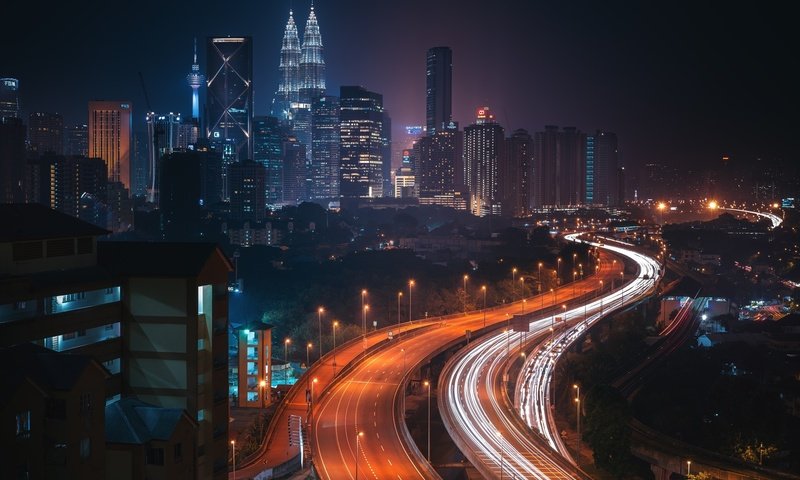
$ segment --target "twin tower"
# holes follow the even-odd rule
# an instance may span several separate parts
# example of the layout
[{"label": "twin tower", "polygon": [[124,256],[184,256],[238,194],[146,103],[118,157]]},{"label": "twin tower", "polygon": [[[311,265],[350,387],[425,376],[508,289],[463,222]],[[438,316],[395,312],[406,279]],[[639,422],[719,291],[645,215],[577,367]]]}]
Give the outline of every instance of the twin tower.
[{"label": "twin tower", "polygon": [[290,9],[289,16],[282,42],[279,70],[280,79],[278,89],[272,105],[272,115],[284,121],[292,119],[293,112],[302,104],[310,104],[312,99],[325,94],[325,65],[323,55],[323,46],[319,27],[312,3],[303,35],[303,41],[301,46],[299,39],[298,30],[293,17],[293,13]]}]

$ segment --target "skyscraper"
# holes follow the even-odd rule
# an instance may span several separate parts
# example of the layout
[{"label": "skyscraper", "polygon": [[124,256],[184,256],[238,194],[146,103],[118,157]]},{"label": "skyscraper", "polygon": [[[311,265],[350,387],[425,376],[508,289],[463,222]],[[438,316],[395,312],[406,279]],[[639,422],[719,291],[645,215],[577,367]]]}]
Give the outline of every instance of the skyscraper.
[{"label": "skyscraper", "polygon": [[147,200],[152,203],[157,203],[158,191],[158,169],[160,161],[163,156],[173,152],[177,148],[180,135],[181,119],[180,114],[170,113],[165,115],[148,112],[146,117],[146,121],[148,136],[148,163]]},{"label": "skyscraper", "polygon": [[307,199],[307,185],[306,181],[307,177],[305,145],[299,142],[296,137],[290,135],[283,140],[283,177],[282,192],[283,196],[282,203],[286,205],[296,205]]},{"label": "skyscraper", "polygon": [[0,78],[0,118],[6,117],[15,118],[20,118],[19,85],[19,80],[14,78]]},{"label": "skyscraper", "polygon": [[251,144],[253,105],[252,73],[253,69],[252,38],[248,36],[229,37],[209,37],[207,44],[207,106],[206,135],[211,145],[223,153],[223,160],[226,166],[235,161],[252,158],[252,148]]},{"label": "skyscraper", "polygon": [[282,202],[283,182],[283,140],[286,135],[287,127],[281,124],[278,118],[273,116],[255,116],[253,127],[253,160],[265,166],[265,200],[267,205],[274,206]]},{"label": "skyscraper", "polygon": [[88,113],[88,139],[89,145],[88,156],[94,158],[101,158],[106,162],[109,182],[120,182],[126,190],[131,188],[131,146],[132,118],[131,103],[127,101],[90,101]]},{"label": "skyscraper", "polygon": [[249,160],[245,160],[231,165],[229,169],[229,174],[231,206],[231,219],[239,221],[259,222],[264,220],[266,212],[265,189],[265,168],[263,164]]},{"label": "skyscraper", "polygon": [[502,213],[498,172],[500,157],[504,139],[504,129],[495,120],[488,107],[482,107],[477,110],[476,122],[464,128],[464,176],[470,195],[470,209],[473,214],[478,216],[497,215]]},{"label": "skyscraper", "polygon": [[391,119],[388,111],[384,110],[382,119],[381,132],[381,137],[382,151],[381,149],[382,161],[383,191],[383,196],[388,197],[393,197],[393,192],[391,180],[391,154],[392,150]]},{"label": "skyscraper", "polygon": [[616,134],[597,130],[595,135],[586,137],[585,170],[586,185],[585,189],[586,195],[586,204],[617,205],[619,201],[617,185],[618,173],[618,150]]},{"label": "skyscraper", "polygon": [[323,54],[323,47],[321,35],[319,27],[312,2],[310,11],[303,34],[303,41],[301,49],[301,55],[299,67],[299,97],[301,102],[310,104],[315,98],[325,94],[325,64]]},{"label": "skyscraper", "polygon": [[499,170],[500,192],[504,214],[510,216],[524,216],[530,213],[530,199],[531,187],[530,183],[532,170],[533,150],[533,139],[525,129],[516,129],[510,137],[506,138],[502,154],[502,159]]},{"label": "skyscraper", "polygon": [[565,127],[560,132],[557,126],[545,126],[545,132],[536,132],[534,136],[534,205],[538,207],[577,205],[583,202],[585,197],[586,177],[586,135],[579,131],[574,127]]},{"label": "skyscraper", "polygon": [[383,108],[382,95],[367,90],[359,86],[341,86],[340,91],[340,115],[341,123],[340,166],[341,176],[340,193],[343,198],[374,198],[383,196],[383,142],[382,137]]},{"label": "skyscraper", "polygon": [[299,71],[301,56],[301,51],[297,28],[293,18],[293,12],[290,10],[282,42],[280,57],[279,74],[280,78],[278,88],[273,102],[271,114],[284,122],[288,122],[291,118],[291,112],[292,102],[299,102]]},{"label": "skyscraper", "polygon": [[435,47],[428,50],[426,64],[426,117],[427,135],[433,135],[445,128],[452,119],[452,50],[448,47]]},{"label": "skyscraper", "polygon": [[340,138],[340,127],[339,98],[335,96],[320,96],[313,101],[311,110],[312,116],[312,156],[310,176],[312,180],[311,184],[310,199],[331,199],[339,197]]},{"label": "skyscraper", "polygon": [[88,126],[84,124],[68,126],[65,130],[65,148],[64,153],[67,155],[71,155],[88,156]]},{"label": "skyscraper", "polygon": [[458,130],[456,124],[451,124],[449,128],[439,131],[434,135],[420,138],[415,145],[417,165],[416,174],[417,191],[420,198],[434,198],[438,196],[451,195],[463,186],[463,165],[462,161],[463,145],[463,133]]},{"label": "skyscraper", "polygon": [[24,201],[23,181],[25,169],[25,140],[26,130],[21,119],[14,117],[0,117],[0,203],[15,203]]},{"label": "skyscraper", "polygon": [[187,82],[192,90],[192,119],[195,123],[199,123],[200,114],[199,111],[199,89],[205,81],[205,76],[200,73],[199,66],[197,59],[197,43],[195,38],[194,43],[194,49],[193,62],[191,72],[187,76]]},{"label": "skyscraper", "polygon": [[63,137],[64,131],[63,118],[59,113],[34,112],[29,115],[28,135],[30,151],[36,155],[41,155],[48,152],[58,155],[63,153],[64,142]]}]

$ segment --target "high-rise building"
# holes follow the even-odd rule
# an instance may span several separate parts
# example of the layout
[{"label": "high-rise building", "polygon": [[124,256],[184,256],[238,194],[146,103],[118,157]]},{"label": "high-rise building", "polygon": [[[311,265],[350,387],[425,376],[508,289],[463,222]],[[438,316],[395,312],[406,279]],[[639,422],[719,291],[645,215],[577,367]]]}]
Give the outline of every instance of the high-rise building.
[{"label": "high-rise building", "polygon": [[312,2],[310,11],[303,34],[303,38],[299,68],[299,98],[301,102],[311,104],[316,97],[324,95],[325,91],[325,64],[323,54],[322,38]]},{"label": "high-rise building", "polygon": [[34,155],[41,155],[47,153],[51,153],[59,155],[63,154],[64,144],[64,130],[63,117],[57,113],[35,112],[29,115],[28,136],[30,152]]},{"label": "high-rise building", "polygon": [[534,205],[538,207],[577,205],[582,203],[585,197],[586,177],[586,157],[587,150],[586,135],[579,131],[574,127],[565,127],[560,132],[558,126],[545,126],[545,132],[536,132],[534,136]]},{"label": "high-rise building", "polygon": [[272,116],[255,116],[253,127],[253,160],[265,166],[265,200],[267,205],[274,206],[282,203],[283,193],[283,143],[287,128],[281,124],[279,118]]},{"label": "high-rise building", "polygon": [[290,135],[283,140],[283,180],[282,191],[283,197],[281,202],[285,205],[296,205],[307,199],[307,187],[306,148],[296,137]]},{"label": "high-rise building", "polygon": [[340,193],[343,198],[374,198],[383,196],[383,149],[383,96],[358,86],[341,86],[340,91],[340,118],[341,122],[340,167],[341,176]]},{"label": "high-rise building", "polygon": [[158,167],[162,157],[176,150],[178,146],[180,138],[180,131],[182,123],[180,115],[171,112],[168,114],[157,114],[153,112],[147,112],[146,121],[148,136],[148,164],[147,201],[153,203],[157,203],[158,191]]},{"label": "high-rise building", "polygon": [[412,150],[408,149],[403,150],[401,166],[396,170],[394,180],[394,198],[407,198],[416,197],[416,180],[412,161],[413,155]]},{"label": "high-rise building", "polygon": [[79,124],[66,127],[64,136],[65,140],[64,151],[64,155],[77,156],[88,156],[88,126],[85,124]]},{"label": "high-rise building", "polygon": [[250,160],[246,160],[230,165],[229,170],[231,216],[232,220],[241,221],[260,222],[266,218],[265,183],[266,170],[263,164]]},{"label": "high-rise building", "polygon": [[426,118],[427,134],[432,135],[446,128],[452,119],[452,50],[448,47],[435,47],[428,50],[426,62]]},{"label": "high-rise building", "polygon": [[147,131],[134,131],[133,136],[131,162],[131,188],[130,192],[132,197],[138,197],[145,199],[148,194],[150,167],[149,162],[150,144]]},{"label": "high-rise building", "polygon": [[502,213],[498,171],[504,139],[504,129],[495,120],[488,107],[482,107],[477,110],[476,122],[464,128],[464,178],[470,194],[470,209],[473,214],[478,216],[497,215]]},{"label": "high-rise building", "polygon": [[597,131],[595,135],[586,136],[585,171],[586,184],[585,189],[586,204],[613,205],[618,205],[617,189],[618,149],[616,134],[609,132]]},{"label": "high-rise building", "polygon": [[19,84],[19,80],[14,78],[0,78],[0,118],[6,117],[9,118],[20,118]]},{"label": "high-rise building", "polygon": [[530,201],[533,152],[533,139],[525,129],[516,129],[511,136],[506,139],[499,171],[500,192],[503,211],[505,215],[518,217],[528,215],[530,211]]},{"label": "high-rise building", "polygon": [[161,222],[162,237],[166,240],[175,241],[196,241],[203,238],[203,218],[207,209],[220,201],[221,193],[220,181],[221,157],[220,152],[202,148],[197,150],[171,153],[162,158],[159,170],[159,180],[160,192],[158,200]]},{"label": "high-rise building", "polygon": [[388,197],[392,197],[393,193],[391,177],[392,169],[391,161],[392,145],[391,118],[387,110],[384,110],[383,115],[381,129],[381,138],[382,150],[381,148],[382,162],[383,192],[383,196]]},{"label": "high-rise building", "polygon": [[209,37],[207,41],[207,60],[206,81],[207,87],[206,137],[212,146],[222,153],[225,167],[236,161],[252,158],[252,147],[251,143],[253,106],[253,90],[252,79],[253,67],[252,38],[248,36],[228,37]]},{"label": "high-rise building", "polygon": [[293,16],[293,12],[290,10],[282,42],[280,57],[279,74],[280,78],[277,92],[273,101],[271,115],[277,117],[283,122],[290,122],[292,103],[299,101],[299,89],[300,85],[299,72],[301,57],[301,51],[297,28]]},{"label": "high-rise building", "polygon": [[205,76],[201,74],[197,58],[197,42],[195,38],[194,43],[194,50],[193,61],[191,71],[187,76],[187,82],[192,90],[192,117],[191,117],[195,124],[199,124],[200,115],[199,110],[199,90],[205,80]]},{"label": "high-rise building", "polygon": [[15,203],[24,201],[24,190],[23,181],[25,173],[25,147],[26,129],[20,118],[10,117],[0,117],[0,203]]},{"label": "high-rise building", "polygon": [[108,223],[106,201],[107,203],[107,168],[103,159],[46,154],[28,162],[27,201],[42,204],[102,228],[106,227]]},{"label": "high-rise building", "polygon": [[420,198],[433,198],[444,195],[449,195],[463,187],[463,133],[458,130],[455,124],[451,123],[447,129],[443,129],[433,135],[420,138],[415,145],[417,191]]},{"label": "high-rise building", "polygon": [[120,182],[126,190],[131,188],[131,150],[132,116],[131,103],[127,101],[90,101],[88,113],[88,137],[89,147],[88,156],[94,158],[102,158],[106,163],[110,182]]},{"label": "high-rise building", "polygon": [[312,138],[313,152],[311,164],[311,189],[309,199],[316,200],[338,198],[340,193],[339,188],[340,146],[340,111],[339,98],[335,96],[319,96],[312,103]]}]

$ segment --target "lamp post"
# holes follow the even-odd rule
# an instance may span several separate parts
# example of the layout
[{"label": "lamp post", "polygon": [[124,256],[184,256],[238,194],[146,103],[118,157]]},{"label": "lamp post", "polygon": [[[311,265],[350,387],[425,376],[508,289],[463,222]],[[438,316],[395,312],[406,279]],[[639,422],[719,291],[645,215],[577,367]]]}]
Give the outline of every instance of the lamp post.
[{"label": "lamp post", "polygon": [[266,386],[266,380],[262,379],[259,383],[259,386],[261,390],[261,404],[262,414],[265,407],[264,396],[265,396]]},{"label": "lamp post", "polygon": [[601,314],[602,316],[603,312],[603,298],[602,294],[603,290],[603,280],[601,280],[599,281],[600,287],[599,294],[598,294],[600,298]]},{"label": "lamp post", "polygon": [[520,279],[521,285],[521,298],[523,298],[526,296],[525,293],[525,288],[524,283],[525,277],[521,275]]},{"label": "lamp post", "polygon": [[564,329],[566,332],[567,325],[566,312],[567,308],[565,304],[562,304],[562,321],[564,325]]},{"label": "lamp post", "polygon": [[515,275],[517,271],[517,268],[516,267],[512,268],[512,302],[515,296]]},{"label": "lamp post", "polygon": [[580,263],[578,264],[579,270],[579,274],[582,280],[583,278],[583,272],[582,263]]},{"label": "lamp post", "polygon": [[503,447],[502,442],[503,438],[501,433],[499,431],[495,431],[496,435],[498,438],[498,448],[500,459],[500,480],[504,479],[503,478]]},{"label": "lamp post", "polygon": [[319,358],[320,360],[323,353],[322,334],[321,319],[323,312],[324,314],[324,308],[319,306],[318,311],[318,321],[319,343]]},{"label": "lamp post", "polygon": [[483,290],[483,325],[485,328],[486,324],[486,285],[481,286],[481,290]]},{"label": "lamp post", "polygon": [[687,460],[687,477],[691,475],[691,460]]},{"label": "lamp post", "polygon": [[335,356],[336,350],[336,329],[338,325],[338,321],[333,320],[332,324],[333,342],[333,375],[335,378],[336,372],[336,354]]},{"label": "lamp post", "polygon": [[560,266],[562,259],[559,257],[557,257],[557,280],[556,284],[559,285],[561,284],[560,270]]},{"label": "lamp post", "polygon": [[527,301],[527,299],[523,299],[522,302],[522,310],[521,312],[524,316],[525,310],[525,305]]},{"label": "lamp post", "polygon": [[236,454],[235,447],[235,440],[231,440],[230,442],[232,450],[232,455],[231,453],[232,459],[232,463],[233,469],[232,467],[233,475],[233,480],[237,479],[236,478],[236,463],[235,452]]},{"label": "lamp post", "polygon": [[314,387],[318,382],[318,378],[315,377],[311,382],[310,387],[309,410],[309,423],[311,424],[313,421],[313,416],[314,394]]},{"label": "lamp post", "polygon": [[291,339],[290,338],[286,338],[284,342],[284,349],[285,357],[284,355],[285,363],[284,374],[285,384],[288,384],[288,371],[289,367],[288,358],[288,347],[291,343]]},{"label": "lamp post", "polygon": [[412,279],[413,280],[409,280],[408,288],[408,292],[409,312],[408,310],[409,323],[412,322],[412,288],[415,284],[414,280]]},{"label": "lamp post", "polygon": [[574,269],[573,271],[573,296],[575,296],[576,280],[577,273]]},{"label": "lamp post", "polygon": [[367,289],[362,289],[361,294],[361,300],[362,322],[362,335],[364,338],[365,341],[366,339],[366,332],[365,309],[365,297],[367,293]]},{"label": "lamp post", "polygon": [[363,431],[359,431],[356,437],[356,446],[357,444],[355,463],[355,480],[358,480],[358,467],[360,452],[360,438],[363,437],[364,433]]},{"label": "lamp post", "polygon": [[[621,288],[621,298],[622,306],[624,306],[624,288]],[[621,287],[624,286],[624,274],[621,270],[620,274],[621,282]]]},{"label": "lamp post", "polygon": [[580,411],[580,386],[574,383],[573,387],[576,391],[575,403],[576,405],[576,426],[578,441],[578,446],[580,443],[580,416],[581,418]]},{"label": "lamp post", "polygon": [[542,262],[538,262],[538,293],[541,294],[542,290],[541,270],[542,264],[543,266]]},{"label": "lamp post", "polygon": [[306,349],[307,353],[307,360],[306,367],[308,370],[310,363],[310,357],[309,353],[311,348],[312,348],[312,343],[308,341]]},{"label": "lamp post", "polygon": [[402,291],[398,291],[397,300],[397,314],[398,334],[400,333],[401,316],[400,318],[401,298],[403,294],[403,292]]},{"label": "lamp post", "polygon": [[431,427],[430,422],[430,410],[431,390],[432,386],[430,381],[426,380],[425,379],[424,384],[428,390],[427,418],[427,460],[430,462],[431,455],[430,454],[431,445],[430,438]]},{"label": "lamp post", "polygon": [[463,289],[464,293],[463,308],[464,314],[466,314],[467,308],[467,282],[469,278],[469,276],[465,274],[463,277]]}]

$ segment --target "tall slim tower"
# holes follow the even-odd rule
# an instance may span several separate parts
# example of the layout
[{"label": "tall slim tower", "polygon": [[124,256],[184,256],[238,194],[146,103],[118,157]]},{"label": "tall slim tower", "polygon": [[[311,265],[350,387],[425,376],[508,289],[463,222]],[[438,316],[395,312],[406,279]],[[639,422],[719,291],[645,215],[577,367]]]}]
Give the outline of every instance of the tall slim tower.
[{"label": "tall slim tower", "polygon": [[502,214],[498,172],[499,165],[504,139],[504,129],[495,120],[488,107],[482,107],[478,109],[476,122],[464,128],[464,177],[470,193],[472,214],[481,216]]},{"label": "tall slim tower", "polygon": [[278,117],[283,122],[288,122],[291,118],[291,103],[299,101],[299,70],[301,55],[300,45],[297,28],[293,18],[293,12],[290,10],[283,38],[280,56],[279,74],[280,78],[278,90],[272,104],[272,116]]},{"label": "tall slim tower", "polygon": [[197,52],[196,37],[194,43],[194,53],[191,73],[187,75],[187,82],[192,90],[192,118],[195,123],[199,123],[199,89],[205,80],[205,76],[199,72],[199,65],[197,61]]},{"label": "tall slim tower", "polygon": [[315,98],[325,94],[325,65],[323,55],[323,46],[319,27],[312,2],[310,12],[304,31],[300,63],[299,69],[300,75],[299,95],[301,102],[310,104]]},{"label": "tall slim tower", "polygon": [[107,166],[109,182],[120,182],[126,190],[131,188],[131,144],[132,122],[131,103],[127,101],[90,101],[88,111],[88,139],[89,143],[88,156],[94,158],[102,158]]},{"label": "tall slim tower", "polygon": [[383,162],[384,145],[382,124],[384,120],[383,99],[382,95],[365,89],[359,86],[340,86],[340,171],[341,175],[340,194],[342,198],[371,198],[382,197],[384,185],[383,178],[384,167]]},{"label": "tall slim tower", "polygon": [[426,64],[426,114],[427,134],[431,136],[445,129],[452,119],[452,50],[448,47],[435,47],[428,50]]}]

